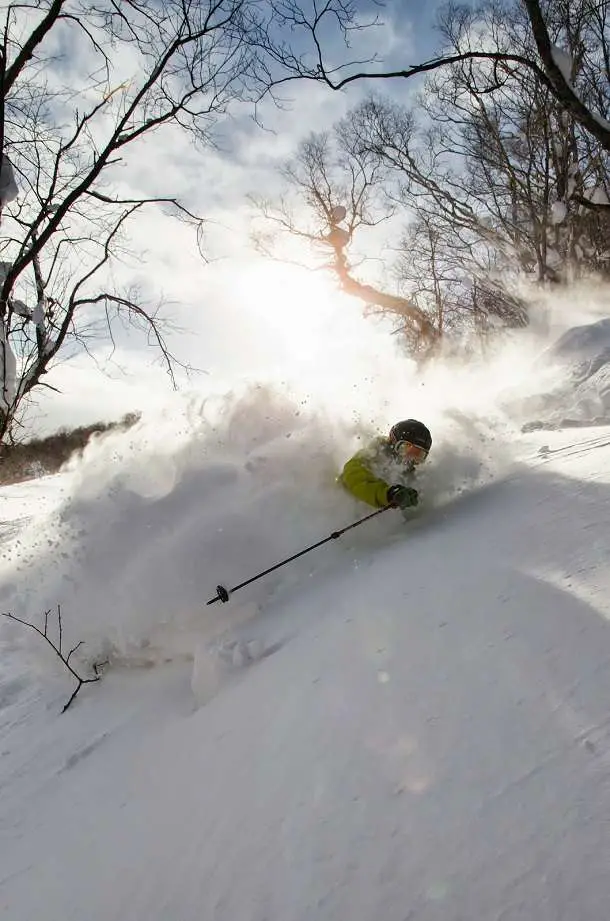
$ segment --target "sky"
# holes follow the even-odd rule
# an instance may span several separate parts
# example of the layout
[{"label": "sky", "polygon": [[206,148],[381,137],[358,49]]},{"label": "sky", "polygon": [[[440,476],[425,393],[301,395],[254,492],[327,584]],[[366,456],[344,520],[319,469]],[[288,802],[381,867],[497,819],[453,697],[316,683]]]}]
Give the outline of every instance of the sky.
[{"label": "sky", "polygon": [[[132,253],[115,272],[120,281],[139,284],[152,301],[166,300],[164,312],[175,328],[169,340],[175,354],[197,371],[187,378],[177,373],[181,386],[214,389],[248,377],[287,372],[302,362],[303,351],[347,336],[356,361],[363,352],[374,350],[378,332],[370,321],[362,322],[362,304],[342,296],[328,281],[256,257],[249,241],[252,209],[246,198],[253,193],[275,197],[282,186],[278,170],[310,130],[326,130],[371,88],[360,83],[339,94],[314,84],[289,85],[281,110],[265,100],[259,110],[261,129],[242,106],[218,125],[218,146],[214,149],[196,149],[189,138],[177,129],[156,132],[134,149],[114,174],[122,193],[174,195],[206,220],[203,242],[207,262],[201,258],[194,232],[155,208],[131,226],[129,242]],[[27,429],[41,434],[56,427],[115,416],[164,398],[170,381],[141,336],[117,327],[114,346],[94,348],[95,362],[68,349],[69,361],[52,369],[46,381],[61,391],[39,391],[27,415]],[[434,4],[391,3],[378,11],[383,25],[355,35],[351,54],[364,58],[377,55],[382,65],[393,67],[421,60],[432,51]],[[88,69],[85,52],[62,60],[71,43],[62,34],[50,78],[61,80]],[[412,87],[398,81],[385,89],[404,100]],[[119,76],[129,72],[129,58],[114,61]]]}]

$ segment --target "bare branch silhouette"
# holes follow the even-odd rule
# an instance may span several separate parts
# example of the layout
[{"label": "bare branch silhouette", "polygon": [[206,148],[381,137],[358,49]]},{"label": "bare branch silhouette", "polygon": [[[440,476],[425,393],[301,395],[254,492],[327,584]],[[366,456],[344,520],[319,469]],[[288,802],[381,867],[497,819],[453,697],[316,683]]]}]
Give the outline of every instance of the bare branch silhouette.
[{"label": "bare branch silhouette", "polygon": [[69,663],[72,656],[83,644],[81,640],[65,654],[63,647],[63,630],[61,608],[58,603],[57,608],[57,640],[53,639],[50,633],[50,624],[49,620],[51,613],[50,609],[44,612],[44,622],[42,628],[9,612],[2,612],[1,616],[5,617],[10,620],[21,624],[37,633],[50,647],[76,681],[76,685],[72,694],[62,709],[62,714],[70,707],[83,685],[99,681],[102,676],[100,671],[108,662],[97,662],[92,665],[94,675],[85,678]]}]

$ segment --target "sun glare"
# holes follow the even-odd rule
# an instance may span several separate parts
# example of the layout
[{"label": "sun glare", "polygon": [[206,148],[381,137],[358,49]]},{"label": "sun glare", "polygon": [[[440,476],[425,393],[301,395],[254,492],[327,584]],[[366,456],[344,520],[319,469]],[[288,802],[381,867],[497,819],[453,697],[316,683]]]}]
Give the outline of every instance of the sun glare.
[{"label": "sun glare", "polygon": [[[365,406],[376,407],[372,414],[376,416],[394,395],[403,392],[410,373],[394,337],[379,323],[366,316],[361,302],[341,292],[331,277],[296,266],[262,261],[248,265],[235,281],[234,293],[239,300],[240,309],[256,332],[245,345],[251,354],[245,356],[245,367],[258,349],[259,367],[261,353],[269,356],[264,365],[264,376],[287,384],[315,401],[317,406],[347,407],[349,411],[357,406],[362,413]],[[260,340],[264,340],[264,350],[260,349]]]},{"label": "sun glare", "polygon": [[270,262],[252,265],[241,274],[238,285],[238,295],[244,306],[254,313],[258,321],[268,327],[272,336],[279,341],[283,350],[296,360],[312,358],[327,338],[336,334],[347,311],[359,310],[334,287],[332,282],[321,274],[296,266]]}]

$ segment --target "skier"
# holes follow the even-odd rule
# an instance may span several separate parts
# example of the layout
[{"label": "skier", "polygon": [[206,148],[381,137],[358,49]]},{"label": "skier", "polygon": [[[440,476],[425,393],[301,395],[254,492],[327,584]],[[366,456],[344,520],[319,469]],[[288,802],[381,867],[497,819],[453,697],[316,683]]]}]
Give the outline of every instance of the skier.
[{"label": "skier", "polygon": [[425,461],[431,448],[432,440],[430,432],[424,424],[414,418],[395,423],[387,436],[378,437],[347,461],[338,480],[352,495],[378,509],[387,505],[402,509],[413,507],[418,504],[418,491],[403,480],[412,481],[416,466]]}]

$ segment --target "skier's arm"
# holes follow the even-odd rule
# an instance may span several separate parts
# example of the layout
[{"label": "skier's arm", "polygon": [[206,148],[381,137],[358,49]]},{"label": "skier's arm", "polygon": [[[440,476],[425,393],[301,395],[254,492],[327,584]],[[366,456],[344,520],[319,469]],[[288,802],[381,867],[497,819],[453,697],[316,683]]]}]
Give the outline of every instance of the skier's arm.
[{"label": "skier's arm", "polygon": [[387,495],[389,484],[374,475],[369,468],[364,457],[360,454],[356,454],[345,465],[339,479],[344,487],[357,498],[376,508],[381,508],[387,504]]}]

